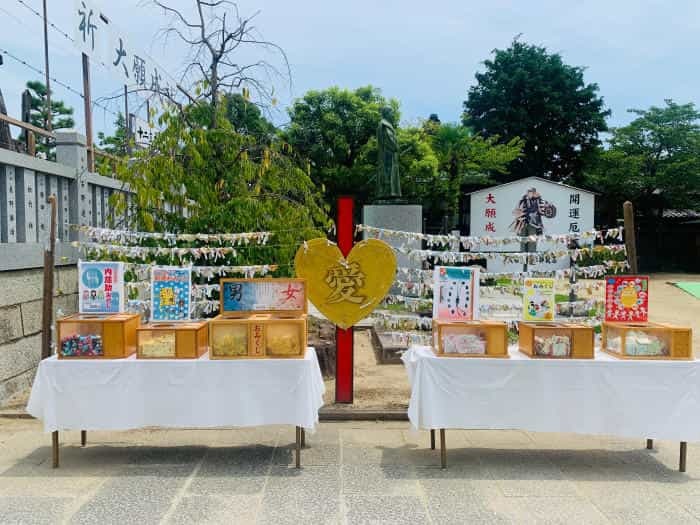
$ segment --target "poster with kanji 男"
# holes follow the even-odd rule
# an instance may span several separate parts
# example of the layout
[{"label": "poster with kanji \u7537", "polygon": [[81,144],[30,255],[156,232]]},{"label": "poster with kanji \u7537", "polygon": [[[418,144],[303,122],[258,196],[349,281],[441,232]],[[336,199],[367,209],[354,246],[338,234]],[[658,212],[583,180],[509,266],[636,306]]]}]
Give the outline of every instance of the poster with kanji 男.
[{"label": "poster with kanji \u7537", "polygon": [[79,312],[90,314],[107,314],[124,312],[124,265],[120,262],[94,262],[78,261],[79,299]]},{"label": "poster with kanji \u7537", "polygon": [[448,321],[465,321],[478,319],[479,309],[478,305],[479,293],[479,281],[478,268],[436,266],[434,270],[433,295],[433,318]]},{"label": "poster with kanji \u7537", "polygon": [[154,266],[152,270],[151,283],[151,322],[160,322],[188,321],[190,317],[191,295],[191,269],[187,268],[164,266]]},{"label": "poster with kanji \u7537", "polygon": [[612,276],[606,278],[605,322],[648,322],[649,281],[647,276],[626,275],[628,276]]}]

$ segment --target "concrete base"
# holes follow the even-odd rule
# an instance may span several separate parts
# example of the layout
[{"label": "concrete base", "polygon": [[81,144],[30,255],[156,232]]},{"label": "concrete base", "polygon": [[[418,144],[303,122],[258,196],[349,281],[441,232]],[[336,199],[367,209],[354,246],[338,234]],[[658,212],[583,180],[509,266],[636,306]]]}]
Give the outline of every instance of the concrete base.
[{"label": "concrete base", "polygon": [[[422,233],[422,205],[380,204],[378,205],[369,205],[363,206],[362,215],[362,222],[366,225],[381,228],[411,232]],[[421,245],[420,241],[413,241],[382,239],[393,246],[398,247],[403,246],[410,249],[420,249]],[[407,256],[402,254],[397,254],[398,267],[421,268],[420,262],[409,260]],[[365,238],[369,237],[365,232]]]}]

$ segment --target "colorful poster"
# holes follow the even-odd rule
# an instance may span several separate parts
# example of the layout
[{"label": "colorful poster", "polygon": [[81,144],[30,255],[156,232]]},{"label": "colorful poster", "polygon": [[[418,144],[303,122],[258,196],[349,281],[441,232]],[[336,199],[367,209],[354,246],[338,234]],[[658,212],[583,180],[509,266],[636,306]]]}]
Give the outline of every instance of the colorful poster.
[{"label": "colorful poster", "polygon": [[123,262],[92,262],[78,261],[79,287],[79,312],[90,314],[107,314],[124,312],[124,279]]},{"label": "colorful poster", "polygon": [[649,285],[647,276],[639,276],[630,275],[622,276],[606,277],[605,321],[614,322],[648,322],[648,317]]},{"label": "colorful poster", "polygon": [[301,312],[305,311],[306,296],[305,291],[305,281],[297,279],[260,279],[256,280],[224,279],[221,282],[222,304],[222,313],[238,313],[254,311],[296,311]]},{"label": "colorful poster", "polygon": [[191,268],[160,266],[154,266],[152,270],[151,283],[151,322],[176,321],[188,321],[190,317],[191,295]]},{"label": "colorful poster", "polygon": [[478,319],[479,315],[479,281],[478,268],[471,268],[436,266],[434,270],[433,297],[433,318],[447,321],[451,320],[464,321]]},{"label": "colorful poster", "polygon": [[523,293],[523,321],[551,321],[554,319],[555,307],[555,291],[553,278],[526,278],[524,282]]}]

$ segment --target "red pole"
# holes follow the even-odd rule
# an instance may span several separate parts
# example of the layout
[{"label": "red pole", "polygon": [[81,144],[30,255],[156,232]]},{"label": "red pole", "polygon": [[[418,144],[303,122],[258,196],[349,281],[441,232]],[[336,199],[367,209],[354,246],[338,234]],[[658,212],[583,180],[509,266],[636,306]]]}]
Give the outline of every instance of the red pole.
[{"label": "red pole", "polygon": [[[336,403],[352,403],[354,391],[353,386],[353,362],[354,358],[353,337],[353,328],[343,329],[336,327],[336,394],[335,399]],[[347,257],[354,244],[354,199],[350,197],[339,197],[337,203],[337,234],[338,246],[342,254]]]}]

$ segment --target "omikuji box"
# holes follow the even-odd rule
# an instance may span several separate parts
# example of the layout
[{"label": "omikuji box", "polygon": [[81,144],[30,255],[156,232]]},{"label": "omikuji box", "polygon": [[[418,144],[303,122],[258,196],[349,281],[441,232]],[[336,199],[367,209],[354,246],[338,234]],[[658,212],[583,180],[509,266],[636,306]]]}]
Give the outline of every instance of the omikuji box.
[{"label": "omikuji box", "polygon": [[618,323],[604,322],[602,332],[602,350],[616,357],[628,359],[655,359],[690,360],[694,359],[692,347],[692,329],[654,322],[642,323]]},{"label": "omikuji box", "polygon": [[196,359],[203,355],[208,350],[208,322],[188,322],[186,323],[159,323],[142,325],[137,331],[138,349],[136,357],[146,359],[168,358],[175,359]]},{"label": "omikuji box", "polygon": [[135,314],[122,313],[109,315],[76,314],[57,320],[58,333],[57,352],[58,358],[93,359],[115,359],[128,357],[136,351],[137,343],[136,331],[140,324],[140,314]]},{"label": "omikuji box", "polygon": [[508,358],[507,331],[506,323],[495,321],[468,321],[456,322],[433,320],[433,347],[436,354],[442,357],[485,357]]},{"label": "omikuji box", "polygon": [[539,323],[519,322],[519,348],[521,352],[533,358],[559,358],[594,359],[594,328],[583,325],[559,323]]},{"label": "omikuji box", "polygon": [[220,279],[220,315],[228,317],[245,317],[250,315],[270,313],[280,317],[297,317],[307,313],[306,284],[305,279],[293,278],[266,278],[262,279]]},{"label": "omikuji box", "polygon": [[305,354],[307,339],[307,323],[306,316],[294,318],[276,318],[269,315],[260,314],[242,318],[230,318],[220,315],[210,321],[209,325],[210,351],[210,359],[265,358],[302,358]]}]

